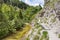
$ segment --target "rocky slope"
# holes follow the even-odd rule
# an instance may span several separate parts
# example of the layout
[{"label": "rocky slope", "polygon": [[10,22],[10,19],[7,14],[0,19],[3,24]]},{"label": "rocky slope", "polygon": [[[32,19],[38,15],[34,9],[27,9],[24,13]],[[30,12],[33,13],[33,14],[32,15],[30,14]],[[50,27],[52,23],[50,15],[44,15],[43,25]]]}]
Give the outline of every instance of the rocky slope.
[{"label": "rocky slope", "polygon": [[60,34],[60,0],[44,0],[45,2],[44,8],[37,14],[35,18],[32,22],[32,27],[31,31],[30,31],[28,36],[26,40],[60,40],[60,38],[58,37]]}]

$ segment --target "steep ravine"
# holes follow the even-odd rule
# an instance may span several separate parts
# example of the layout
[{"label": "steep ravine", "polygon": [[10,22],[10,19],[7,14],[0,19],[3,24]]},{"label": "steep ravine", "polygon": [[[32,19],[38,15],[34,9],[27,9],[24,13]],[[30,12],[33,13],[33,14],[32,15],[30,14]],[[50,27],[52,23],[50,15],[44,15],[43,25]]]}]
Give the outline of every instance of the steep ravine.
[{"label": "steep ravine", "polygon": [[[60,33],[60,0],[45,0],[45,4],[43,9],[37,14],[34,20],[33,20],[31,24],[32,26],[32,30],[30,30],[28,37],[27,36],[26,40],[60,40],[60,38],[58,37]],[[38,32],[39,32],[39,33],[38,34]],[[47,35],[46,36],[46,34],[47,34]],[[45,36],[44,37],[44,35],[45,35]],[[46,37],[46,38],[45,39],[45,37]]]}]

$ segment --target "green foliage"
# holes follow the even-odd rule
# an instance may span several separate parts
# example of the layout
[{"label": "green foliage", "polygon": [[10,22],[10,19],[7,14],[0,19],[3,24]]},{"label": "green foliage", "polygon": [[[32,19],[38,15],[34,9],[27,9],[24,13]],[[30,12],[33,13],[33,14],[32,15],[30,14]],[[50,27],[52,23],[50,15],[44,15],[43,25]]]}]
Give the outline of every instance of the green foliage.
[{"label": "green foliage", "polygon": [[1,5],[0,16],[0,31],[1,29],[0,34],[1,35],[0,38],[6,36],[8,34],[10,33],[8,32],[13,33],[17,30],[15,29],[17,26],[15,28],[15,23],[16,19],[18,19],[18,17],[17,17],[19,12],[20,11],[16,11],[14,7],[9,5],[3,4]]},{"label": "green foliage", "polygon": [[[24,3],[21,2],[19,3],[19,1],[18,0],[15,1],[15,0],[12,0],[10,2],[12,2],[13,5],[9,4],[6,3],[6,1],[8,1],[8,3],[9,3],[9,1],[8,0],[5,0],[5,1],[3,0],[5,3],[0,4],[0,38],[2,38],[8,35],[8,34],[10,34],[10,33],[15,33],[17,30],[19,30],[23,28],[23,26],[25,23],[30,23],[35,16],[36,13],[42,9],[41,6],[38,6],[38,7],[32,7],[32,6],[29,6]],[[20,5],[20,6],[17,6],[17,4]],[[16,4],[16,6],[12,6]],[[2,0],[1,0],[2,1]],[[22,6],[21,6],[22,5]]]},{"label": "green foliage", "polygon": [[48,33],[47,31],[43,31],[43,35],[45,39],[46,38]]},{"label": "green foliage", "polygon": [[43,31],[43,35],[41,36],[40,40],[49,40],[49,38],[48,35],[47,37],[48,33],[47,31]]},{"label": "green foliage", "polygon": [[10,25],[6,24],[6,22],[2,22],[1,24],[0,22],[0,38],[2,38],[2,37],[7,35],[9,31],[8,30],[9,26]]},{"label": "green foliage", "polygon": [[19,0],[0,0],[0,3],[4,3],[10,5],[18,7],[22,9],[27,9],[27,7],[31,7],[30,6]]},{"label": "green foliage", "polygon": [[29,7],[23,12],[24,14],[23,13],[24,20],[27,20],[28,22],[32,20],[35,16],[36,13],[42,9],[41,6],[36,6],[38,7]]}]

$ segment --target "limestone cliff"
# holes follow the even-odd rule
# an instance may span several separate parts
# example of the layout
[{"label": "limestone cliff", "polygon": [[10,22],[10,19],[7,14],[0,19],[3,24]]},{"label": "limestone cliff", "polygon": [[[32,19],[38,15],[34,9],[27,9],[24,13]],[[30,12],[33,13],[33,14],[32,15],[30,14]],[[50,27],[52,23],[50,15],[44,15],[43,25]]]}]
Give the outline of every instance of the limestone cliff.
[{"label": "limestone cliff", "polygon": [[[45,2],[44,8],[39,12],[38,13],[35,18],[32,22],[32,27],[33,25],[31,32],[30,30],[29,35],[27,39],[32,40],[60,40],[60,38],[58,37],[60,34],[60,0],[44,0]],[[45,30],[45,35],[44,33]],[[38,32],[39,32],[39,33],[38,34]],[[47,34],[47,35],[46,36],[46,34]]]}]

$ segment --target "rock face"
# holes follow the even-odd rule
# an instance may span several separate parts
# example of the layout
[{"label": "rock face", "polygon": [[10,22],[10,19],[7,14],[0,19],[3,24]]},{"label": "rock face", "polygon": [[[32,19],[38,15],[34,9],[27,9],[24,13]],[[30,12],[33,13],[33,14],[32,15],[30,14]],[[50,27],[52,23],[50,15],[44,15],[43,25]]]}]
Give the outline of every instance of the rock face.
[{"label": "rock face", "polygon": [[[30,40],[33,40],[34,37],[35,37],[35,34],[39,35],[37,33],[38,30],[39,30],[39,28],[41,28],[42,27],[42,30],[39,32],[44,31],[44,30],[48,32],[48,35],[47,35],[48,37],[45,38],[50,38],[48,40],[60,40],[60,38],[58,36],[60,34],[60,0],[44,0],[45,1],[45,5],[44,8],[36,16],[32,23],[33,23],[33,25],[34,26],[33,29],[35,31],[31,32],[31,35],[29,37]],[[45,39],[43,38],[41,39],[41,38],[43,34],[40,34],[36,40],[38,39],[38,40],[42,40],[43,39],[43,40],[47,40],[47,39]],[[35,27],[35,25],[37,25],[37,24],[40,25],[40,27],[37,26],[37,28]],[[34,34],[34,33],[36,33]],[[48,35],[49,35],[49,36]],[[38,38],[39,38],[39,39]]]},{"label": "rock face", "polygon": [[[53,27],[60,28],[60,23],[59,25],[60,21],[60,0],[47,0],[49,1],[45,0],[46,3],[41,13],[40,14],[43,12],[46,12],[42,14],[44,14],[43,17],[40,17],[44,19],[45,17],[47,19],[46,22],[51,26],[49,27]],[[46,20],[42,21],[44,22]]]}]

